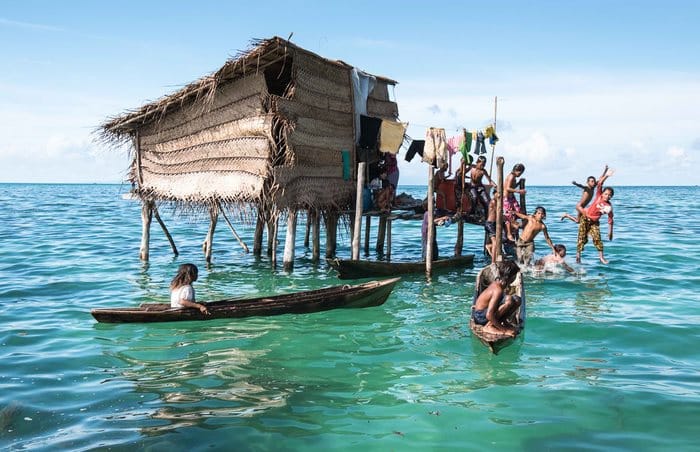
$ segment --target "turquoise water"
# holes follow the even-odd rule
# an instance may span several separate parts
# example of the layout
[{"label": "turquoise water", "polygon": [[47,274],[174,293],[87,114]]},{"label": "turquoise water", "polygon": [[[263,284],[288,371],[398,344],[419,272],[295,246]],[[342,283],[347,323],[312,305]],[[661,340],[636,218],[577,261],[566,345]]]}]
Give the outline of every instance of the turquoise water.
[{"label": "turquoise water", "polygon": [[[358,310],[339,310],[306,315],[159,324],[97,324],[89,314],[90,308],[124,306],[168,300],[168,283],[180,263],[191,261],[200,266],[200,279],[195,285],[199,300],[309,289],[340,283],[324,263],[313,266],[301,232],[297,236],[297,264],[294,272],[271,271],[266,257],[259,261],[243,252],[224,223],[220,223],[214,243],[214,263],[206,268],[200,247],[208,226],[190,216],[173,218],[169,210],[161,212],[181,252],[176,259],[156,223],[152,230],[151,263],[143,264],[137,259],[141,232],[139,204],[120,197],[129,187],[116,185],[0,185],[0,449],[8,450],[319,450],[664,450],[694,450],[698,446],[700,411],[700,283],[699,276],[700,189],[696,187],[615,187],[616,240],[605,243],[609,266],[599,265],[594,247],[589,243],[577,275],[526,275],[528,325],[521,340],[494,357],[471,335],[466,322],[477,268],[438,275],[428,284],[422,275],[404,278],[383,306]],[[558,222],[558,213],[572,210],[581,192],[570,187],[530,187],[527,207],[547,206],[550,236],[575,251],[576,225]],[[393,258],[409,259],[420,253],[420,222],[394,222]],[[476,268],[485,263],[479,251],[484,232],[472,225],[465,230],[466,252],[477,252]],[[438,229],[441,255],[450,254],[456,232],[456,226]],[[349,257],[349,234],[340,233],[339,256]],[[239,234],[252,247],[252,227],[236,224]],[[419,187],[401,187],[418,197],[424,194]],[[545,252],[544,241],[538,238],[538,250]]]}]

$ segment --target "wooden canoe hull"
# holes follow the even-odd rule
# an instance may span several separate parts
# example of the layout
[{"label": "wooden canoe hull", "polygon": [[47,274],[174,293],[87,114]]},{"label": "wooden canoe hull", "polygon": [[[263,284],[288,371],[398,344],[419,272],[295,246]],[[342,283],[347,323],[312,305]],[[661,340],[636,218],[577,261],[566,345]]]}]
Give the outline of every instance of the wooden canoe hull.
[{"label": "wooden canoe hull", "polygon": [[526,312],[526,302],[524,286],[522,278],[522,272],[519,272],[515,280],[511,286],[513,295],[518,295],[521,299],[521,304],[519,309],[508,319],[510,323],[514,325],[516,329],[516,336],[514,337],[504,334],[498,334],[483,331],[483,326],[475,323],[471,314],[479,294],[490,283],[489,276],[491,272],[490,265],[480,270],[476,278],[475,292],[470,313],[469,325],[473,335],[477,338],[495,354],[505,347],[511,344],[522,332],[525,326]]},{"label": "wooden canoe hull", "polygon": [[384,303],[400,278],[393,278],[380,281],[371,281],[363,284],[335,286],[309,291],[244,299],[230,299],[205,303],[211,315],[202,314],[198,309],[187,309],[171,308],[168,303],[159,303],[143,304],[139,307],[106,309],[94,309],[90,312],[98,322],[111,323],[132,323],[201,320],[210,320],[224,318],[240,318],[254,316],[269,316],[285,314],[297,314],[317,312],[339,308],[358,308],[378,306]]},{"label": "wooden canoe hull", "polygon": [[[425,262],[393,262],[379,261],[328,259],[329,265],[337,271],[339,279],[355,279],[371,277],[388,276],[394,276],[398,274],[417,274],[425,272]],[[470,268],[473,266],[474,254],[461,255],[433,261],[432,266],[433,271],[442,271],[451,269]]]}]

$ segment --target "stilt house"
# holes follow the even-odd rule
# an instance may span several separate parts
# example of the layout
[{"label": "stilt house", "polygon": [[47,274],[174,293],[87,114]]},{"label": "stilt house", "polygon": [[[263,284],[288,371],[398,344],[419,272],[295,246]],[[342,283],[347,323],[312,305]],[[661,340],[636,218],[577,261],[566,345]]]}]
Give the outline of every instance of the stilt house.
[{"label": "stilt house", "polygon": [[[150,222],[150,215],[157,204],[172,203],[209,209],[213,225],[222,207],[251,206],[257,211],[259,224],[276,222],[280,214],[293,215],[302,210],[325,217],[337,215],[352,208],[356,189],[356,146],[360,114],[393,120],[398,119],[398,106],[389,98],[389,87],[397,83],[391,79],[359,73],[372,78],[374,87],[365,98],[355,94],[353,79],[359,71],[344,62],[328,60],[279,37],[269,39],[254,41],[250,49],[227,61],[219,70],[188,85],[174,93],[107,121],[101,127],[102,137],[110,141],[127,142],[133,147],[129,176],[135,193],[144,203],[144,222]],[[144,227],[141,256],[148,259],[147,227]]]}]

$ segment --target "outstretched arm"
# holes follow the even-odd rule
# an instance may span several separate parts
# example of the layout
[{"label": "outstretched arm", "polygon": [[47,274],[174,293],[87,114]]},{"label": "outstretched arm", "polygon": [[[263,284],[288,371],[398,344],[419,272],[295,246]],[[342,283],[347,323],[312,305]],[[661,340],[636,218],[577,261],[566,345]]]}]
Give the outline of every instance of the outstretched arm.
[{"label": "outstretched arm", "polygon": [[573,182],[572,180],[572,185],[573,185],[577,187],[582,189],[587,188],[582,184],[578,183],[574,180]]},{"label": "outstretched arm", "polygon": [[563,260],[562,263],[562,267],[568,272],[573,274],[574,272],[575,274],[575,270],[565,262]]},{"label": "outstretched arm", "polygon": [[556,253],[554,246],[554,245],[548,234],[548,232],[546,226],[544,226],[543,230],[542,228],[543,235],[547,243],[550,247],[552,250],[552,251]]}]

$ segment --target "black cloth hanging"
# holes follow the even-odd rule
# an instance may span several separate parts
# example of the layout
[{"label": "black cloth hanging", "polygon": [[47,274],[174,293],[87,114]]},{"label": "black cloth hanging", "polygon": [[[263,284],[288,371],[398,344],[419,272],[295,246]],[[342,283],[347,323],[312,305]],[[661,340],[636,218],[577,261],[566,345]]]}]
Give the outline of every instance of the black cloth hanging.
[{"label": "black cloth hanging", "polygon": [[425,144],[425,140],[413,140],[405,156],[405,160],[409,162],[413,159],[416,153],[422,157]]}]

